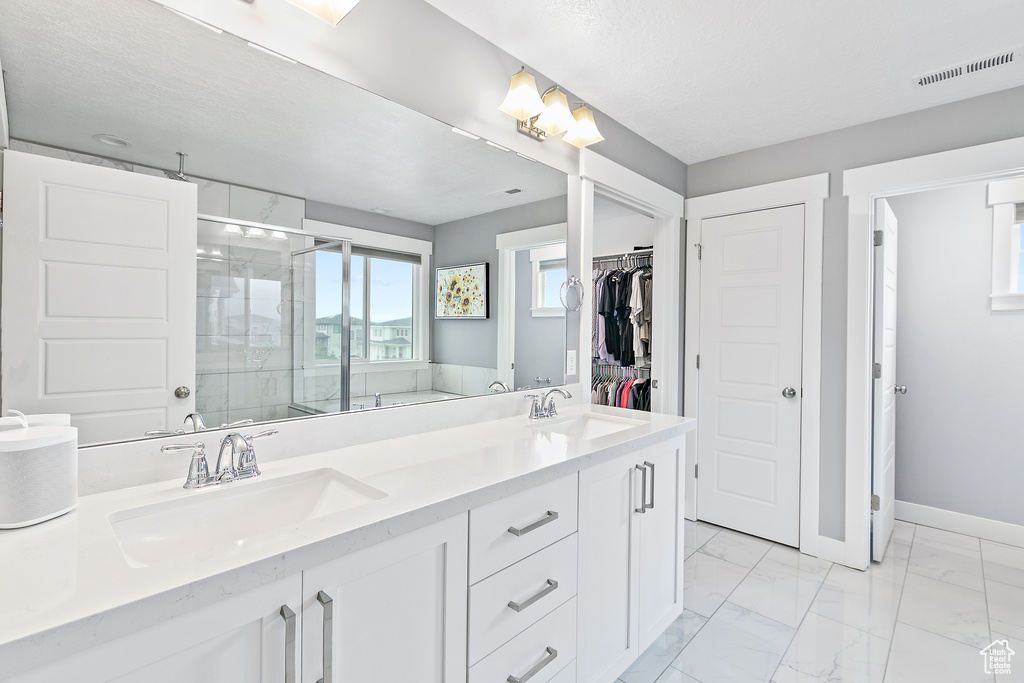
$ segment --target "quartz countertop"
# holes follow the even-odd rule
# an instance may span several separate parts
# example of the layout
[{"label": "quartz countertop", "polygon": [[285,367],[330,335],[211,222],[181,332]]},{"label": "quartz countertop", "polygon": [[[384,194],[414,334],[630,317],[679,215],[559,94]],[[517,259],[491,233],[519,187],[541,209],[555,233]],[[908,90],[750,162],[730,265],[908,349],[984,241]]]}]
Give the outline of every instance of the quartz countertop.
[{"label": "quartz countertop", "polygon": [[[57,657],[66,656],[158,622],[266,584],[387,539],[692,430],[696,423],[691,419],[598,406],[576,405],[564,408],[559,418],[533,422],[522,416],[433,431],[261,464],[262,477],[189,492],[182,488],[188,460],[182,459],[181,478],[82,497],[75,511],[37,526],[0,532],[0,677],[15,674]],[[217,495],[220,490],[328,467],[387,493],[386,497],[360,506],[248,538],[239,546],[145,567],[129,566],[107,517],[116,512],[191,496]],[[580,440],[544,430],[545,426],[586,413],[638,420],[641,424],[593,440]]]}]

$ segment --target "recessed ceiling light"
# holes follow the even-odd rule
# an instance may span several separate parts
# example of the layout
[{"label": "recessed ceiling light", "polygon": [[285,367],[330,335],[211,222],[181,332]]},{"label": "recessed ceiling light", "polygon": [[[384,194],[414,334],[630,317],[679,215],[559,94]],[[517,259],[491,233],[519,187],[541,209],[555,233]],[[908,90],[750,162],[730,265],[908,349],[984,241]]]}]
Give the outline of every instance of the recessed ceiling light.
[{"label": "recessed ceiling light", "polygon": [[196,253],[200,255],[204,254],[206,253],[205,249],[201,248],[197,248]]},{"label": "recessed ceiling light", "polygon": [[115,135],[107,134],[96,134],[91,137],[98,142],[111,146],[122,148],[130,147],[132,144],[129,140]]},{"label": "recessed ceiling light", "polygon": [[389,213],[389,211],[385,209],[381,208],[372,208],[371,211],[378,214],[385,215]]},{"label": "recessed ceiling light", "polygon": [[223,232],[227,234],[242,234],[242,230],[238,225],[232,224],[226,224],[224,228]]},{"label": "recessed ceiling light", "polygon": [[213,256],[222,256],[222,252],[220,250],[214,249],[209,253]]},{"label": "recessed ceiling light", "polygon": [[534,159],[530,157],[517,152],[516,154],[520,157],[533,163],[539,163]]},{"label": "recessed ceiling light", "polygon": [[270,234],[270,238],[282,240],[287,239],[287,235],[285,233],[278,231],[272,231]]},{"label": "recessed ceiling light", "polygon": [[281,54],[259,45],[248,41],[248,46],[262,52],[292,64],[297,64],[296,60],[294,60]]},{"label": "recessed ceiling light", "polygon": [[486,144],[487,144],[500,150],[504,152],[510,152],[510,149],[493,142],[487,139]]},{"label": "recessed ceiling light", "polygon": [[480,137],[467,131],[465,131],[456,127],[452,127],[452,132],[469,138],[475,140],[479,140]]},{"label": "recessed ceiling light", "polygon": [[262,238],[266,236],[266,232],[261,228],[251,227],[246,229],[244,236],[250,238]]},{"label": "recessed ceiling light", "polygon": [[180,16],[219,35],[223,33],[223,30],[179,11],[165,6],[165,8],[179,16]]}]

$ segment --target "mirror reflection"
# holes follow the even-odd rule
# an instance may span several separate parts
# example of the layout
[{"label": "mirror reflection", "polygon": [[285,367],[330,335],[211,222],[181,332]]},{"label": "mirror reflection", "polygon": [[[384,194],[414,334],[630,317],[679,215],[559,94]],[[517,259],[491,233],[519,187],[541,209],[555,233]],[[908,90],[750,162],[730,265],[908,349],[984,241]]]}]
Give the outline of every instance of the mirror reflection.
[{"label": "mirror reflection", "polygon": [[[103,315],[127,322],[129,286],[110,287],[111,279],[65,273],[40,283],[52,314],[13,305],[25,281],[10,264],[46,262],[46,245],[24,238],[37,228],[9,213],[3,233],[2,408],[38,413],[70,412],[82,445],[136,438],[147,432],[192,431],[198,413],[208,428],[248,420],[257,422],[564,384],[565,325],[556,295],[565,275],[566,177],[558,171],[458,132],[444,124],[312,69],[254,49],[238,37],[206,29],[148,0],[92,4],[41,0],[6,0],[0,7],[0,62],[4,70],[13,151],[64,161],[75,168],[106,166],[102,196],[132,193],[132,176],[195,185],[198,198],[192,261],[160,265],[195,287],[171,287],[172,309],[187,309],[189,357],[195,364],[154,368],[145,348],[127,362],[102,344],[94,355],[41,354],[29,369],[27,346],[75,349],[82,333],[82,307],[67,315],[58,338],[40,320],[53,321],[53,301],[105,301]],[[75,265],[121,269],[139,244],[115,236],[144,233],[151,226],[117,225],[108,201],[68,201],[68,234],[112,247],[112,260]],[[436,269],[486,263],[487,316],[481,320],[435,317]],[[24,183],[15,183],[5,157],[5,201],[17,207]]]}]

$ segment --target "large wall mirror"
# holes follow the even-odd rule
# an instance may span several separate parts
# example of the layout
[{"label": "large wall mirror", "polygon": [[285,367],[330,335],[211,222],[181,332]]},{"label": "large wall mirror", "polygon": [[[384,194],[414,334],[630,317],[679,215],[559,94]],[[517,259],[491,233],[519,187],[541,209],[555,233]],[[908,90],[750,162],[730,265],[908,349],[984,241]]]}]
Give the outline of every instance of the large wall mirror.
[{"label": "large wall mirror", "polygon": [[[3,66],[13,154],[4,153],[6,202],[17,206],[14,156],[103,170],[104,198],[192,184],[199,202],[184,229],[147,224],[139,211],[117,210],[107,216],[111,203],[71,192],[49,192],[31,221],[11,208],[3,228],[2,408],[35,413],[70,412],[83,445],[125,440],[185,428],[183,415],[199,413],[208,427],[309,416],[564,384],[565,318],[556,296],[565,275],[566,175],[304,65],[295,63],[146,0],[73,4],[59,0],[5,0],[0,5],[0,62]],[[151,266],[179,283],[147,304],[143,259],[136,259],[151,229],[187,243],[188,257]],[[470,318],[441,315],[434,302],[448,293],[436,275],[440,267],[446,278],[465,271],[470,295],[487,295],[487,313]],[[125,329],[162,319],[163,308],[186,312],[194,320],[145,347]],[[166,363],[183,349],[189,380],[184,382]],[[113,254],[98,273],[98,243]],[[515,342],[499,345],[499,328]],[[189,388],[187,397],[172,395],[180,385]],[[17,305],[31,289],[32,305]],[[92,339],[80,344],[86,327]]]}]

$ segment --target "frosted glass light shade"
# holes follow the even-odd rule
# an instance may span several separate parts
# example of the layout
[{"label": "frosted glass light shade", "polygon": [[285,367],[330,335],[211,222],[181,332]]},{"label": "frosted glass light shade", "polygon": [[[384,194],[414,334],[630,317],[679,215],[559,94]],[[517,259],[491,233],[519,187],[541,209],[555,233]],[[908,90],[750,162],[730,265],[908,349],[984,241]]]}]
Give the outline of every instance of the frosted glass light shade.
[{"label": "frosted glass light shade", "polygon": [[553,90],[543,97],[543,102],[545,109],[534,124],[535,127],[553,136],[564,132],[575,124],[575,120],[569,108],[566,95],[558,90]]},{"label": "frosted glass light shade", "polygon": [[567,142],[579,148],[582,148],[600,141],[604,139],[599,132],[594,119],[592,110],[584,105],[573,111],[574,124],[562,139]]},{"label": "frosted glass light shade", "polygon": [[523,69],[512,77],[509,90],[499,110],[521,121],[534,117],[544,111],[544,104],[538,92],[534,76]]},{"label": "frosted glass light shade", "polygon": [[336,25],[352,10],[359,0],[287,0],[292,4],[305,10],[332,25]]}]

